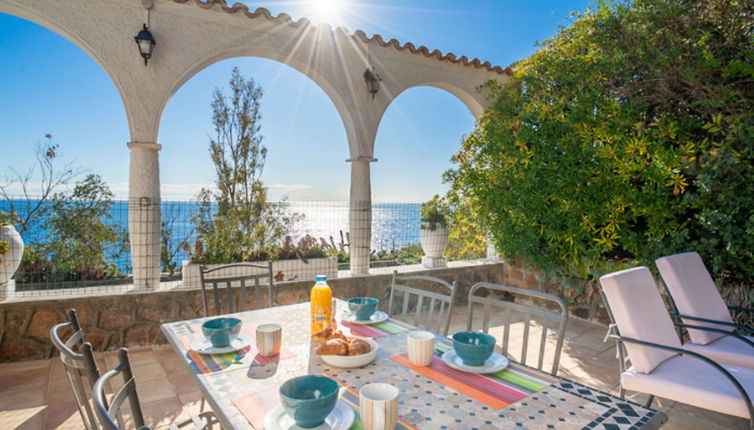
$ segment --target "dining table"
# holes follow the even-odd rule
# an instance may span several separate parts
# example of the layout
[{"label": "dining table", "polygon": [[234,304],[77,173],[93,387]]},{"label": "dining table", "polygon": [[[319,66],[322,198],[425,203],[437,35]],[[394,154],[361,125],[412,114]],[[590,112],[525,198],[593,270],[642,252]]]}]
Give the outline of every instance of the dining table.
[{"label": "dining table", "polygon": [[[194,347],[205,339],[200,325],[209,318],[163,323],[161,329],[191,374],[204,397],[216,414],[225,430],[240,429],[262,430],[265,415],[279,403],[279,387],[289,379],[307,374],[326,375],[341,384],[340,399],[354,409],[356,418],[351,430],[362,429],[358,413],[358,391],[363,385],[374,382],[389,383],[399,388],[397,429],[595,429],[619,430],[659,428],[668,418],[664,413],[612,395],[594,388],[510,360],[508,367],[494,374],[467,373],[448,366],[440,357],[452,347],[452,340],[436,333],[435,354],[429,367],[412,366],[406,355],[406,336],[416,326],[391,318],[378,324],[364,325],[346,323],[347,302],[335,299],[335,322],[344,333],[374,339],[379,345],[375,361],[363,367],[346,369],[329,366],[314,351],[318,345],[311,340],[309,302],[222,315],[240,318],[243,324],[241,331],[251,342],[239,350],[223,354],[199,354]],[[282,328],[282,346],[279,354],[269,357],[257,354],[254,338],[256,325],[278,323]]]}]

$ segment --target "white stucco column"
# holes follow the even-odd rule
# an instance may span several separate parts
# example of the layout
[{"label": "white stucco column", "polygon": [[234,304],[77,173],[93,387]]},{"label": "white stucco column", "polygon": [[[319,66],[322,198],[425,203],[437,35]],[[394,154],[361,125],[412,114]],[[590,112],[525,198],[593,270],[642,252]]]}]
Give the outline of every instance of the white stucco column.
[{"label": "white stucco column", "polygon": [[127,144],[131,151],[129,179],[129,230],[134,286],[138,289],[153,289],[158,288],[160,275],[160,229],[161,219],[159,165],[159,151],[162,147],[158,144],[149,142],[131,142]]},{"label": "white stucco column", "polygon": [[364,275],[369,273],[369,262],[371,243],[371,233],[372,211],[371,192],[370,163],[378,160],[370,157],[358,157],[358,158],[346,160],[351,163],[351,176],[349,218],[350,238],[350,269],[352,275]]}]

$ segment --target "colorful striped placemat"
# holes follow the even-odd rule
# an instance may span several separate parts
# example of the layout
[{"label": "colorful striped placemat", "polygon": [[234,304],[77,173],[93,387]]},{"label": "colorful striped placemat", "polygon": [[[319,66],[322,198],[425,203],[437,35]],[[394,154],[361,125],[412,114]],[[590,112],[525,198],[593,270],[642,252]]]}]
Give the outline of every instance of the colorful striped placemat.
[{"label": "colorful striped placemat", "polygon": [[[255,429],[263,429],[265,415],[276,406],[280,403],[278,387],[270,387],[254,393],[242,396],[232,400],[233,403]],[[359,399],[358,392],[350,387],[342,381],[327,373],[322,374],[337,381],[342,387],[339,399],[349,406],[354,410],[355,418],[354,423],[349,430],[365,430],[359,414]],[[417,430],[417,428],[399,417],[396,430]]]},{"label": "colorful striped placemat", "polygon": [[187,350],[185,356],[189,362],[191,368],[194,373],[201,374],[210,374],[247,367],[256,364],[262,365],[295,356],[284,344],[281,347],[281,352],[276,356],[264,356],[258,355],[256,345],[252,344],[242,349],[236,351],[220,354],[200,354],[191,349],[191,340],[185,336],[181,336],[179,339]]},{"label": "colorful striped placemat", "polygon": [[348,327],[353,335],[365,337],[377,338],[389,335],[403,333],[415,329],[415,327],[407,323],[395,320],[391,318],[383,322],[369,325],[364,325],[342,321],[340,322],[343,326]]},{"label": "colorful striped placemat", "polygon": [[415,366],[410,363],[406,354],[400,354],[389,357],[390,359],[435,381],[458,391],[495,409],[502,409],[558,381],[555,377],[511,361],[508,367],[502,371],[492,374],[483,375],[460,371],[445,364],[439,356],[452,347],[443,343],[437,343],[435,348],[437,355],[430,366],[425,367]]}]

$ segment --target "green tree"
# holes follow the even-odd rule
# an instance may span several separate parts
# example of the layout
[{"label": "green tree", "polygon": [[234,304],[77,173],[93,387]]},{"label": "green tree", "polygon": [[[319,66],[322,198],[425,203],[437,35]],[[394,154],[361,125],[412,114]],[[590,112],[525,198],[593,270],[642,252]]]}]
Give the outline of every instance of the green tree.
[{"label": "green tree", "polygon": [[494,90],[493,103],[453,159],[457,166],[445,174],[455,195],[463,195],[478,214],[481,224],[492,233],[495,245],[506,257],[518,258],[554,273],[589,279],[601,273],[635,263],[651,265],[656,257],[688,250],[698,251],[719,280],[751,284],[754,271],[754,70],[754,3],[731,0],[637,0],[622,2],[599,2],[594,9],[573,15],[574,23],[543,44],[538,52],[513,67],[517,70],[510,83]]},{"label": "green tree", "polygon": [[21,277],[27,281],[69,281],[102,279],[114,277],[119,273],[114,262],[128,251],[127,232],[115,223],[111,211],[114,197],[108,185],[104,183],[99,175],[89,174],[77,182],[70,193],[57,192],[51,197],[49,205],[45,206],[43,215],[47,234],[43,242],[33,245],[25,254],[21,269]]},{"label": "green tree", "polygon": [[194,220],[199,238],[192,260],[196,262],[213,263],[223,263],[267,258],[268,253],[287,232],[298,216],[285,214],[284,204],[268,202],[267,189],[261,181],[267,150],[262,143],[260,104],[263,90],[251,78],[245,79],[235,67],[229,82],[230,94],[226,96],[221,89],[215,89],[213,101],[211,105],[215,136],[210,141],[210,155],[215,168],[216,177],[215,182],[216,190],[203,189],[199,194],[200,210]]}]

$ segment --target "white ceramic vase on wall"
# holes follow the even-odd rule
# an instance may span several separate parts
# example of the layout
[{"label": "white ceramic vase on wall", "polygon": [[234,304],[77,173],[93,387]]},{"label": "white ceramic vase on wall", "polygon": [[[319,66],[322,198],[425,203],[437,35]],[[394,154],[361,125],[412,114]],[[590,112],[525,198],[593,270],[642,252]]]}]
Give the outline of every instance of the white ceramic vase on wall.
[{"label": "white ceramic vase on wall", "polygon": [[0,227],[0,241],[5,241],[9,243],[9,250],[0,256],[0,285],[8,283],[11,279],[20,265],[24,247],[23,241],[20,235],[12,225],[4,225]]},{"label": "white ceramic vase on wall", "polygon": [[447,267],[446,259],[443,256],[448,243],[449,232],[445,226],[437,224],[434,230],[421,228],[420,233],[420,244],[425,255],[422,258],[422,265],[429,268]]}]

